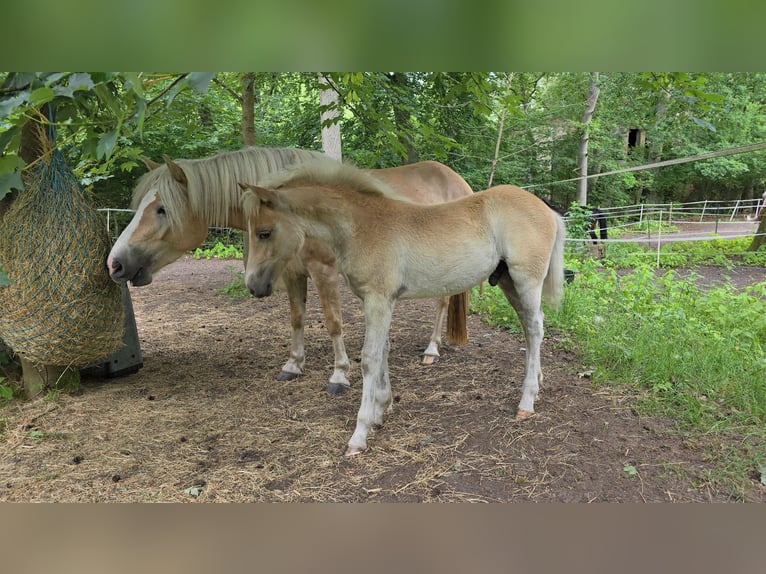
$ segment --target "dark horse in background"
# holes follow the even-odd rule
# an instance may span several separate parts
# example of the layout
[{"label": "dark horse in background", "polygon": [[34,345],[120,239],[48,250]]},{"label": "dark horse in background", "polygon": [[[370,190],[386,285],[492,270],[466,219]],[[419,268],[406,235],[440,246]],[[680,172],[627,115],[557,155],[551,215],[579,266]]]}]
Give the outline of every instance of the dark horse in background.
[{"label": "dark horse in background", "polygon": [[[585,208],[590,210],[591,222],[589,231],[589,235],[592,240],[590,246],[594,258],[600,259],[604,257],[606,244],[602,241],[608,239],[607,224],[605,212],[598,208],[585,205]],[[596,232],[598,229],[598,238]]]},{"label": "dark horse in background", "polygon": [[602,259],[605,255],[606,244],[602,242],[608,239],[608,229],[606,213],[599,208],[588,205],[582,206],[575,210],[571,209],[567,210],[563,210],[556,206],[546,201],[550,207],[560,214],[564,216],[565,220],[570,220],[576,218],[581,218],[584,211],[588,218],[587,231],[591,241],[589,245],[592,256],[597,259]]}]

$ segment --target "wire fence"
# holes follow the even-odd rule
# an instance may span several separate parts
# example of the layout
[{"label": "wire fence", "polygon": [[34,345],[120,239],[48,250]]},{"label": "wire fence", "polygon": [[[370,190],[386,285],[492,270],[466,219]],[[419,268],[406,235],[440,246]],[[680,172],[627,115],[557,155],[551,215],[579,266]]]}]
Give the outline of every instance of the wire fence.
[{"label": "wire fence", "polygon": [[[674,242],[707,241],[745,237],[755,237],[758,226],[757,215],[762,199],[728,201],[708,200],[683,203],[645,203],[627,206],[602,208],[611,238],[598,241],[602,243],[632,243],[643,244],[660,252],[662,245]],[[224,227],[211,227],[202,248],[211,248],[220,242],[226,245],[242,245],[243,238],[241,230]],[[133,210],[127,209],[102,208],[101,212],[105,213],[107,227],[114,242],[132,219]],[[591,239],[567,237],[567,242],[572,245],[593,243]]]}]

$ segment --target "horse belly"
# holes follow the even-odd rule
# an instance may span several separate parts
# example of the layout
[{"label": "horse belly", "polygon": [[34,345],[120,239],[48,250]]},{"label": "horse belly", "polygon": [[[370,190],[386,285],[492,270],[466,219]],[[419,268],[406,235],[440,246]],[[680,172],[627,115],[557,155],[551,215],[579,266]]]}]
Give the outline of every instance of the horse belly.
[{"label": "horse belly", "polygon": [[495,269],[498,263],[498,257],[493,249],[487,245],[476,246],[472,249],[469,244],[462,249],[430,254],[421,253],[417,256],[408,257],[407,270],[399,298],[425,298],[451,295],[466,291],[487,278]]}]

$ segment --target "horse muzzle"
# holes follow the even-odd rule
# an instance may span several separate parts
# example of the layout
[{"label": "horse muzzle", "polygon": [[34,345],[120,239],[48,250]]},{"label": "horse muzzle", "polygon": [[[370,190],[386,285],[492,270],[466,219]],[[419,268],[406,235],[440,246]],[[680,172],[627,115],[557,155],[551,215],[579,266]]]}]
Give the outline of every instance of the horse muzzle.
[{"label": "horse muzzle", "polygon": [[273,288],[272,273],[267,271],[259,274],[253,273],[247,275],[246,282],[246,286],[252,296],[259,298],[270,296],[273,292]]},{"label": "horse muzzle", "polygon": [[115,257],[110,256],[107,261],[107,269],[112,280],[117,283],[125,283],[129,282],[136,287],[150,284],[153,278],[151,271],[148,267],[131,265],[131,264]]}]

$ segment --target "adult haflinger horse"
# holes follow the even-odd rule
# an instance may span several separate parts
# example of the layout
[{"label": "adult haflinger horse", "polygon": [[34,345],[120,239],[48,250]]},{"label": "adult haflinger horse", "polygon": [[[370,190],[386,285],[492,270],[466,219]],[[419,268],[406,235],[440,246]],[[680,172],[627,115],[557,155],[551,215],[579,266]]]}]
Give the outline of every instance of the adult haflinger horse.
[{"label": "adult haflinger horse", "polygon": [[565,234],[563,219],[536,196],[515,186],[501,185],[451,202],[430,206],[414,205],[359,170],[341,164],[322,161],[305,163],[256,185],[243,184],[243,203],[248,223],[249,254],[246,264],[246,285],[256,297],[268,295],[280,271],[309,238],[319,239],[332,247],[347,284],[362,301],[366,327],[362,355],[363,390],[356,428],[346,448],[347,456],[365,451],[371,426],[380,425],[392,399],[388,370],[389,334],[392,313],[396,299],[441,296],[466,291],[500,267],[495,279],[515,310],[523,326],[527,344],[525,374],[517,416],[518,421],[531,416],[542,377],[540,365],[540,347],[543,335],[542,299],[557,305],[563,290],[563,253]]},{"label": "adult haflinger horse", "polygon": [[[136,214],[113,246],[107,262],[110,275],[116,281],[141,286],[151,283],[153,273],[203,242],[210,226],[243,227],[239,181],[256,183],[269,173],[309,159],[326,157],[316,152],[289,148],[251,147],[202,159],[173,161],[166,157],[163,165],[145,160],[151,170],[139,179],[133,197]],[[290,380],[301,373],[305,363],[303,332],[308,276],[313,279],[322,305],[335,353],[335,366],[328,385],[329,393],[343,392],[349,385],[347,374],[350,364],[342,338],[342,320],[338,273],[333,252],[317,240],[307,240],[299,254],[286,267],[283,277],[290,304],[292,335],[290,356],[279,375],[279,380]],[[427,161],[394,168],[371,170],[372,174],[399,190],[417,203],[439,203],[472,194],[471,188],[457,173],[439,162]],[[463,297],[439,299],[434,328],[422,361],[428,365],[438,357],[444,318],[447,312],[447,334],[457,342],[465,339],[465,316],[460,324],[453,321],[459,317],[458,306],[466,308]]]}]

